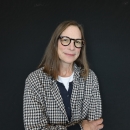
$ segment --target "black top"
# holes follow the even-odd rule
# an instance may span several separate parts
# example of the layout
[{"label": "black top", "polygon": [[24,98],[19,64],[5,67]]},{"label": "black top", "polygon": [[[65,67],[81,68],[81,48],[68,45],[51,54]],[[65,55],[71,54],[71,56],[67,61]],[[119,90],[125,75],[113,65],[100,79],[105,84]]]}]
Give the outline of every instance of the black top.
[{"label": "black top", "polygon": [[[61,97],[62,97],[65,108],[69,121],[71,120],[71,106],[70,102],[72,91],[73,86],[73,82],[69,82],[69,87],[68,92],[66,89],[64,85],[62,85],[64,84],[57,81],[57,84],[60,91]],[[78,125],[80,124],[75,124],[75,125],[68,127],[67,130],[81,130],[80,126]]]}]

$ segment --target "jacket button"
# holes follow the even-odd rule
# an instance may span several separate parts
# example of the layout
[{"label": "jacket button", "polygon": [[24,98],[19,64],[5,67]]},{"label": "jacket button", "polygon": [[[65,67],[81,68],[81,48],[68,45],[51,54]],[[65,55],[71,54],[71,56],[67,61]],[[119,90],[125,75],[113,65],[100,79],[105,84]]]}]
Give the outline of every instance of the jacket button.
[{"label": "jacket button", "polygon": [[69,97],[69,95],[66,96]]}]

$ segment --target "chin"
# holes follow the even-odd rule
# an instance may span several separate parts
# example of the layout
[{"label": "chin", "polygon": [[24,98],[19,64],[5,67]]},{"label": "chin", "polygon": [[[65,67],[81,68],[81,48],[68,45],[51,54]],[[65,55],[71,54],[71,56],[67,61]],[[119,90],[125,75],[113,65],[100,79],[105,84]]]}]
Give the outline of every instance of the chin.
[{"label": "chin", "polygon": [[73,64],[75,60],[65,60],[62,62],[69,64]]}]

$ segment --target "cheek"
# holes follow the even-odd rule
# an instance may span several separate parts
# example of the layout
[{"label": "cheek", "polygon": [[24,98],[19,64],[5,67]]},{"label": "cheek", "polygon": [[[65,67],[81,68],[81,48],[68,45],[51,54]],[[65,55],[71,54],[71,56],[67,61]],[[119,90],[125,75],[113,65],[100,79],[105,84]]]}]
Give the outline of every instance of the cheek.
[{"label": "cheek", "polygon": [[61,45],[61,43],[58,43],[58,47],[57,50],[59,58],[61,57],[64,50],[65,50],[65,46]]},{"label": "cheek", "polygon": [[61,51],[62,51],[66,48],[62,45],[60,45],[62,44],[58,42],[58,52]]},{"label": "cheek", "polygon": [[77,55],[80,55],[81,48],[77,48],[76,51]]}]

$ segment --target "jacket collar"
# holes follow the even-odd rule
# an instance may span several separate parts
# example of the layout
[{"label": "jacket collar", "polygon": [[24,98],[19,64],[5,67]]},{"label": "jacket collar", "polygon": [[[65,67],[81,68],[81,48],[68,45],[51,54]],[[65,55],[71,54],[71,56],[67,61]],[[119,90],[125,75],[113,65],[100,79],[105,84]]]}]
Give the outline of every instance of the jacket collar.
[{"label": "jacket collar", "polygon": [[74,62],[74,80],[81,78],[80,77],[81,67],[78,67]]}]

